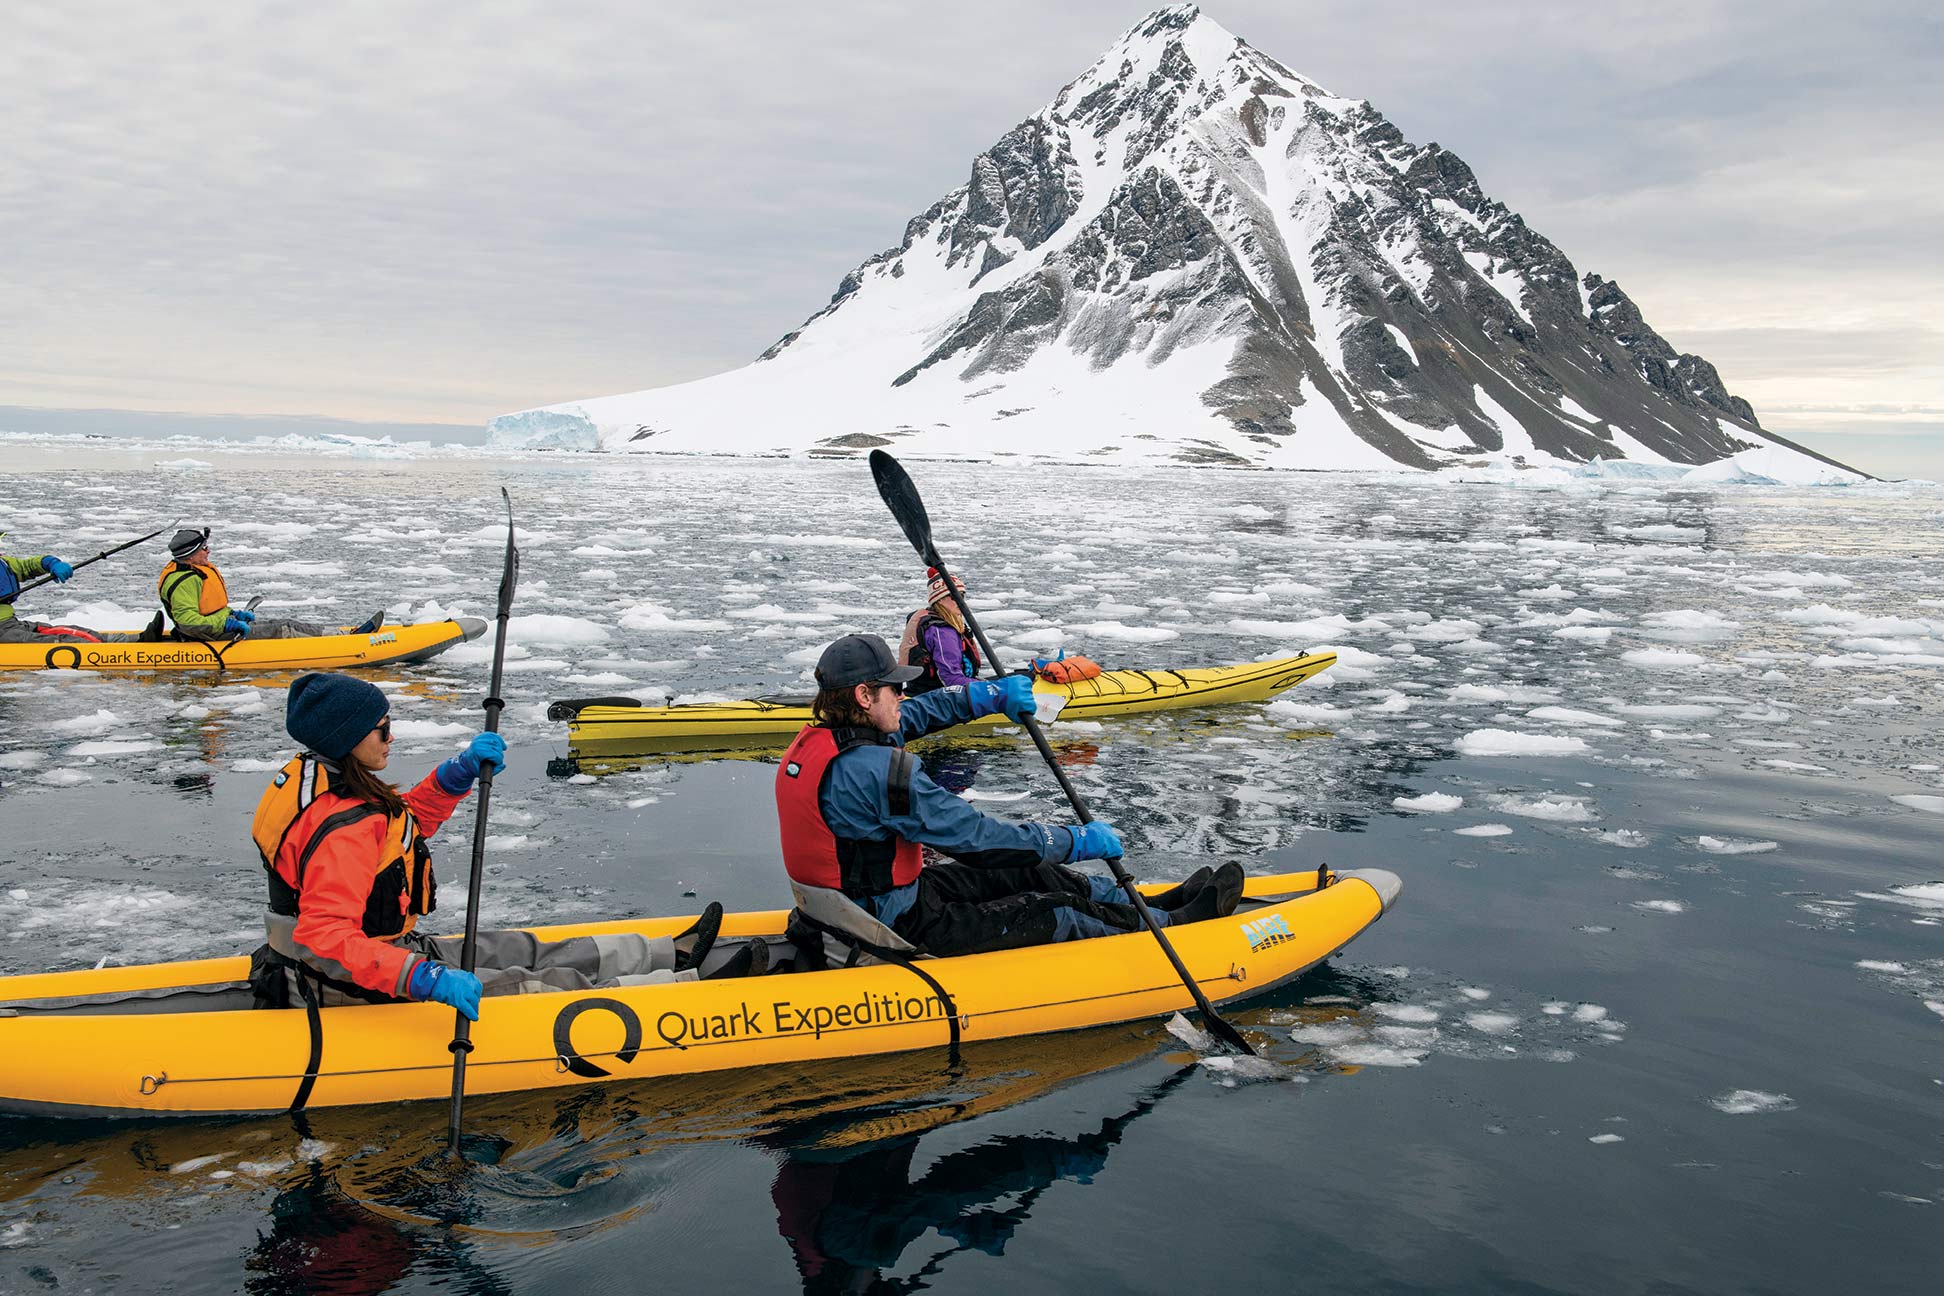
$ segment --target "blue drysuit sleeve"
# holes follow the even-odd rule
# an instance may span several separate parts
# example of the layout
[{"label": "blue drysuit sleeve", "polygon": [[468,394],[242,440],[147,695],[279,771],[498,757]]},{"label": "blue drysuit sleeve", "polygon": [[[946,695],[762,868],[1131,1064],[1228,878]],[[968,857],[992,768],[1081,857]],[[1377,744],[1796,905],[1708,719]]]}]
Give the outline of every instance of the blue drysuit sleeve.
[{"label": "blue drysuit sleeve", "polygon": [[974,718],[970,699],[963,686],[948,686],[903,699],[900,705],[900,730],[896,738],[901,744],[939,730],[968,722]]},{"label": "blue drysuit sleeve", "polygon": [[[911,771],[909,809],[900,815],[891,813],[887,787],[889,767],[895,747],[889,745],[856,747],[841,754],[830,766],[818,799],[826,823],[839,837],[884,840],[894,835],[931,847],[972,866],[1017,867],[1063,862],[1072,849],[1072,833],[1063,826],[1004,820],[985,815],[963,799],[938,786],[920,767]],[[918,702],[936,696],[925,693]]]}]

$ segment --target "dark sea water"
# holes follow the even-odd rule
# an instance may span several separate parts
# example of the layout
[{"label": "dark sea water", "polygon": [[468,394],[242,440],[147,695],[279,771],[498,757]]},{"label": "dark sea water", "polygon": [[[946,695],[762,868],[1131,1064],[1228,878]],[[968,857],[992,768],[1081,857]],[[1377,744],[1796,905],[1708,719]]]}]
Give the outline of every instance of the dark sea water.
[{"label": "dark sea water", "polygon": [[[940,532],[1005,654],[1074,647],[1113,665],[1206,665],[1331,644],[1341,665],[1275,703],[1052,728],[1065,766],[1149,877],[1236,857],[1255,870],[1383,866],[1405,880],[1400,905],[1321,972],[1233,1014],[1271,1064],[1242,1069],[1203,1057],[1159,1021],[1078,1033],[779,1073],[739,1073],[469,1101],[470,1161],[444,1159],[442,1103],[232,1121],[0,1122],[0,1293],[643,1290],[1024,1291],[1928,1292],[1937,1289],[1944,1234],[1944,494],[1915,488],[1693,488],[1529,476],[1517,483],[912,464]],[[513,766],[497,788],[483,919],[488,925],[785,904],[765,763],[747,759],[621,761],[549,778],[566,738],[544,707],[560,696],[727,697],[801,688],[820,645],[854,627],[894,635],[924,579],[858,464],[332,454],[66,444],[17,446],[0,486],[7,551],[77,556],[171,520],[209,522],[232,589],[292,614],[350,622],[388,599],[394,614],[484,613],[498,577],[498,486],[512,489],[526,552],[507,691]],[[147,679],[0,674],[0,974],[231,954],[256,944],[263,885],[246,833],[268,770],[287,756],[280,678]],[[395,701],[394,773],[414,779],[476,727],[489,663],[478,643],[422,666],[375,673]],[[1064,821],[1068,812],[1029,744],[988,739],[929,748],[931,768],[996,814]],[[144,621],[158,558],[95,566],[26,615]],[[469,827],[459,820],[440,851],[452,928]]]}]

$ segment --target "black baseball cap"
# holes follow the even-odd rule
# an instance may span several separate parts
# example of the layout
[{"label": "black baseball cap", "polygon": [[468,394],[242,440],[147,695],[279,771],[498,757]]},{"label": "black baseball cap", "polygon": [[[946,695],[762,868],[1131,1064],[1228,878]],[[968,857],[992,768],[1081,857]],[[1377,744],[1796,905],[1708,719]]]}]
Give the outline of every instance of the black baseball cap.
[{"label": "black baseball cap", "polygon": [[889,646],[881,637],[870,634],[850,634],[836,640],[821,654],[815,669],[815,676],[820,688],[843,688],[865,683],[902,684],[919,677],[923,673],[918,667],[898,664]]}]

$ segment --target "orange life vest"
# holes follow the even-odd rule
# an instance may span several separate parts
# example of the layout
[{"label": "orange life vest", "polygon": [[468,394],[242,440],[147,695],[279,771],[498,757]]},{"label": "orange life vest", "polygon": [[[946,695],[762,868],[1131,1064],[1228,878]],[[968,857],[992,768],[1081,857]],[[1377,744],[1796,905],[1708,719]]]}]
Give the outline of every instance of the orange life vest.
[{"label": "orange life vest", "polygon": [[[329,767],[313,753],[303,753],[286,762],[260,800],[252,824],[252,835],[267,874],[270,913],[289,918],[297,916],[307,863],[319,843],[332,832],[369,817],[383,814],[388,820],[384,847],[375,863],[362,928],[367,936],[390,940],[413,930],[418,916],[434,911],[436,890],[428,849],[410,810],[390,816],[379,806],[338,796],[330,798],[336,807],[317,805],[330,790]],[[290,877],[278,868],[277,859],[294,832],[297,852]]]},{"label": "orange life vest", "polygon": [[204,615],[213,615],[228,608],[229,600],[225,583],[219,571],[212,565],[196,565],[176,560],[165,566],[158,580],[158,595],[165,610],[169,608],[169,601],[179,583],[196,574],[203,578],[197,610]]}]

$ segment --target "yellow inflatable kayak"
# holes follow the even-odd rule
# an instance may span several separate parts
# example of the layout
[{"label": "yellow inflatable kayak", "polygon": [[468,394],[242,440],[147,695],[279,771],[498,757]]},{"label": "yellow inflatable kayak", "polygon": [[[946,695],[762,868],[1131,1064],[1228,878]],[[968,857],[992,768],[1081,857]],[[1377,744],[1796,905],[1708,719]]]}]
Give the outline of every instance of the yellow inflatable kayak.
[{"label": "yellow inflatable kayak", "polygon": [[[552,702],[548,718],[569,721],[569,750],[574,757],[782,747],[810,720],[809,696],[649,707],[627,697]],[[1262,701],[1299,684],[1335,663],[1336,654],[1326,652],[1209,668],[1106,671],[1094,678],[1064,685],[1036,679],[1035,693],[1063,699],[1057,718],[1071,721],[1209,705]],[[993,727],[1011,722],[995,715],[958,728]]]},{"label": "yellow inflatable kayak", "polygon": [[372,633],[257,640],[248,639],[221,641],[169,640],[147,643],[0,643],[0,670],[167,671],[231,671],[332,670],[421,662],[485,632],[486,620],[464,616],[452,620],[414,625],[387,625]]},{"label": "yellow inflatable kayak", "polygon": [[[826,1061],[929,1048],[965,1043],[1065,1031],[1170,1014],[1188,1008],[1191,999],[1151,934],[1143,933],[921,962],[938,989],[906,967],[888,965],[485,999],[473,1037],[466,1090],[486,1094]],[[225,959],[0,978],[0,1112],[40,1116],[210,1115],[445,1098],[450,1093],[452,1013],[438,1004],[358,1005],[321,1009],[314,1032],[306,1010],[249,1008],[248,958]],[[1326,959],[1381,917],[1402,890],[1399,878],[1380,869],[1250,878],[1242,906],[1232,916],[1168,929],[1174,948],[1213,1004],[1229,1004],[1283,984]],[[740,939],[761,938],[770,945],[772,968],[792,959],[782,911],[727,915],[705,970],[734,954]],[[652,936],[679,934],[692,919],[665,918],[533,929],[543,938],[632,931]]]}]

